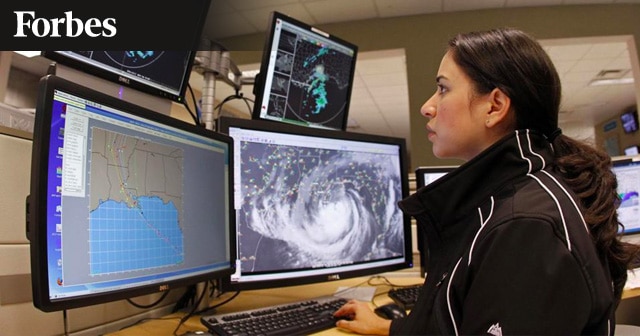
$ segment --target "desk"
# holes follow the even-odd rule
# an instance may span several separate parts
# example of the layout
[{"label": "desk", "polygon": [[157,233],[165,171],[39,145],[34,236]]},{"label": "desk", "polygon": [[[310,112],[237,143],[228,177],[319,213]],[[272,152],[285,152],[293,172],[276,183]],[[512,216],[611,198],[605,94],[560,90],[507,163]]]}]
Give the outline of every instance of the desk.
[{"label": "desk", "polygon": [[[309,285],[295,286],[263,290],[254,290],[242,292],[233,300],[217,308],[216,313],[227,313],[298,301],[310,298],[331,295],[340,287],[371,286],[366,282],[371,277],[356,278]],[[106,335],[113,336],[173,336],[173,332],[185,313],[176,313],[164,317],[160,319],[150,320],[128,328]],[[371,283],[376,285],[376,294],[374,301],[376,305],[381,305],[392,301],[385,293],[392,288],[382,279],[372,279]],[[190,331],[207,331],[200,321],[200,316],[193,316],[188,320],[177,330],[176,334],[180,335]],[[412,276],[385,277],[394,285],[410,285],[423,283],[424,279]],[[344,332],[336,328],[332,328],[313,335],[354,335],[351,333]],[[225,293],[210,304],[214,305],[230,297],[234,293]],[[212,311],[206,314],[213,314]]]},{"label": "desk", "polygon": [[[286,303],[333,294],[340,287],[368,286],[367,281],[371,277],[363,277],[309,285],[287,287],[264,290],[255,290],[242,292],[233,300],[217,308],[216,313],[228,313]],[[113,336],[173,336],[173,332],[185,313],[175,313],[162,318],[148,321],[117,332],[106,335]],[[388,296],[384,295],[391,287],[384,283],[383,279],[374,279],[370,282],[376,285],[376,295],[373,302],[378,306],[392,301]],[[193,316],[188,320],[175,333],[180,336],[188,331],[207,331],[200,321],[200,316]],[[386,277],[393,285],[410,285],[423,283],[424,279],[411,276],[404,276],[394,277]],[[313,334],[318,336],[339,335],[354,335],[335,328]],[[624,290],[622,298],[625,299],[640,297],[640,288]],[[214,305],[230,297],[234,293],[226,293],[210,304]],[[212,311],[206,314],[213,314]]]},{"label": "desk", "polygon": [[626,289],[623,291],[622,298],[623,300],[626,299],[637,297],[640,297],[640,288],[633,288],[631,289]]}]

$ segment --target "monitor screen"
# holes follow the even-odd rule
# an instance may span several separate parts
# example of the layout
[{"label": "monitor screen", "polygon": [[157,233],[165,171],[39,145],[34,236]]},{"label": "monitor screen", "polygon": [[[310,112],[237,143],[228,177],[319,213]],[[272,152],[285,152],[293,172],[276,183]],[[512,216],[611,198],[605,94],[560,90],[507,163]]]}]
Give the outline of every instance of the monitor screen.
[{"label": "monitor screen", "polygon": [[640,233],[640,199],[639,195],[640,189],[640,157],[637,156],[632,158],[616,159],[613,162],[613,171],[616,176],[618,184],[617,190],[620,202],[617,212],[619,221],[624,225],[624,231],[618,232],[624,234]]},{"label": "monitor screen", "polygon": [[416,183],[416,188],[418,189],[423,187],[431,183],[455,169],[458,168],[455,166],[422,166],[415,169]]},{"label": "monitor screen", "polygon": [[178,51],[44,51],[43,56],[59,63],[118,84],[170,100],[182,103],[191,72],[193,61],[196,53],[197,45],[193,45],[194,50]]},{"label": "monitor screen", "polygon": [[620,116],[623,129],[625,133],[632,133],[638,131],[639,127],[637,109],[632,109],[626,112],[625,112]]},{"label": "monitor screen", "polygon": [[629,146],[624,149],[624,154],[627,156],[632,156],[639,155],[640,153],[640,146],[636,145],[632,145],[634,146]]},{"label": "monitor screen", "polygon": [[228,137],[139,107],[50,74],[41,80],[36,107],[27,235],[31,244],[31,267],[34,305],[44,311],[62,310],[126,298],[187,285],[233,273],[235,265],[235,223],[232,200],[233,141]]},{"label": "monitor screen", "polygon": [[221,131],[229,134],[234,140],[234,184],[238,257],[235,274],[223,280],[223,288],[235,290],[286,286],[348,278],[412,267],[412,255],[410,219],[400,211],[397,202],[408,195],[408,176],[406,172],[406,147],[404,139],[295,126],[257,120],[221,118]]},{"label": "monitor screen", "polygon": [[254,89],[256,98],[253,113],[253,119],[264,119],[301,125],[310,127],[346,130],[348,113],[357,56],[357,46],[330,34],[278,12],[273,11],[267,33],[267,38],[259,74],[256,78]]}]

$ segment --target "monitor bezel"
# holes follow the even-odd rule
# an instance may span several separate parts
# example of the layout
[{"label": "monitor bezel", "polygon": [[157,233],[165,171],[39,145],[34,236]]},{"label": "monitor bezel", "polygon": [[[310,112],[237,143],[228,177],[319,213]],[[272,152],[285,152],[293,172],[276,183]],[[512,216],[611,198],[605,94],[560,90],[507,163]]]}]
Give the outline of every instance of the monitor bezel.
[{"label": "monitor bezel", "polygon": [[266,37],[259,72],[255,79],[253,92],[255,96],[255,101],[252,113],[252,119],[265,120],[290,124],[299,125],[304,124],[289,119],[273,120],[261,117],[261,108],[263,104],[268,104],[268,96],[266,101],[262,99],[264,95],[265,87],[265,83],[267,79],[266,75],[268,71],[271,59],[271,50],[273,47],[277,20],[281,20],[300,29],[324,39],[327,39],[335,43],[340,44],[354,51],[353,59],[351,65],[350,82],[346,102],[345,109],[340,123],[341,127],[336,128],[330,127],[323,127],[319,125],[310,123],[306,123],[306,127],[317,128],[325,128],[346,131],[348,124],[349,109],[355,73],[356,62],[358,53],[358,46],[341,38],[326,32],[278,11],[272,11],[270,17],[266,33]]},{"label": "monitor bezel", "polygon": [[[639,130],[640,126],[637,109],[633,108],[627,111],[623,112],[620,116],[620,120],[623,130],[625,134],[631,134],[636,132]],[[624,120],[629,117],[628,121]]]},{"label": "monitor bezel", "polygon": [[[195,45],[193,50],[185,51],[187,55],[186,59],[187,63],[183,72],[177,94],[166,89],[154,86],[143,80],[139,80],[134,75],[127,75],[117,71],[115,68],[108,67],[103,63],[95,62],[91,60],[84,61],[70,56],[60,51],[43,51],[42,56],[55,62],[86,73],[108,81],[112,83],[126,87],[177,103],[184,103],[186,91],[197,51],[196,52],[197,45]],[[102,67],[97,64],[99,63]]]},{"label": "monitor bezel", "polygon": [[[612,167],[627,166],[629,165],[638,166],[638,169],[640,169],[640,154],[635,156],[631,156],[617,157],[612,158]],[[636,234],[640,233],[640,226],[635,228],[629,229],[625,227],[623,231],[618,230],[618,234],[623,236]],[[616,182],[619,183],[619,181]],[[620,223],[623,224],[625,223]]]},{"label": "monitor bezel", "polygon": [[640,155],[640,146],[638,145],[632,145],[624,148],[624,152],[626,156],[631,156]]},{"label": "monitor bezel", "polygon": [[423,175],[426,173],[448,173],[456,169],[458,166],[450,165],[445,165],[441,166],[420,166],[415,169],[416,185],[416,190],[427,185]]},{"label": "monitor bezel", "polygon": [[[272,122],[263,120],[257,120],[228,117],[220,117],[220,132],[227,134],[232,127],[287,134],[311,136],[321,138],[325,138],[384,143],[398,146],[401,158],[400,167],[403,198],[409,196],[408,155],[405,139],[385,136],[351,132],[343,132],[331,130],[305,127]],[[328,274],[312,275],[301,277],[295,277],[249,282],[231,282],[231,277],[224,277],[220,279],[222,292],[275,288],[325,282],[400,270],[413,268],[413,254],[411,222],[410,216],[403,213],[403,225],[405,245],[405,256],[404,261],[395,264],[360,270],[342,271],[338,269]],[[236,264],[236,269],[240,272],[240,267]]]},{"label": "monitor bezel", "polygon": [[48,167],[52,115],[51,111],[54,91],[56,89],[85,97],[122,111],[132,112],[130,114],[225,143],[228,147],[229,171],[227,175],[229,184],[227,198],[229,202],[227,231],[230,237],[235,236],[235,213],[233,209],[233,176],[232,172],[233,162],[233,140],[229,137],[144,108],[88,88],[54,75],[48,75],[41,78],[38,89],[32,153],[30,194],[27,199],[27,237],[30,242],[30,254],[33,303],[35,307],[45,312],[64,310],[105,303],[128,298],[165,291],[214,279],[231,274],[235,271],[235,239],[228,240],[230,261],[228,267],[194,275],[192,274],[178,279],[168,280],[160,283],[148,284],[111,291],[52,300],[50,296],[49,277],[47,224],[47,202],[48,170],[53,168]]}]

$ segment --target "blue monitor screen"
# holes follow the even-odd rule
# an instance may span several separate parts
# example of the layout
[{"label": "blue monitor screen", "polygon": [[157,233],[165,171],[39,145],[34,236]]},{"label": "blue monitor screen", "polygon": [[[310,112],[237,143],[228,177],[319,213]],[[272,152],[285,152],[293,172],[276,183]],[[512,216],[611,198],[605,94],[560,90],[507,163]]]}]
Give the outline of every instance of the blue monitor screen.
[{"label": "blue monitor screen", "polygon": [[234,234],[231,191],[232,183],[232,143],[229,138],[119,100],[54,76],[47,76],[41,82],[35,125],[30,204],[30,219],[28,236],[31,241],[32,275],[35,305],[44,311],[59,310],[114,300],[198,282],[217,274],[232,273],[234,249],[230,237]]},{"label": "blue monitor screen", "polygon": [[636,159],[628,159],[614,160],[613,170],[616,175],[618,183],[618,195],[620,202],[617,212],[619,221],[624,225],[624,230],[620,233],[628,234],[640,232],[640,199],[639,195],[640,189],[640,158],[636,157]]}]

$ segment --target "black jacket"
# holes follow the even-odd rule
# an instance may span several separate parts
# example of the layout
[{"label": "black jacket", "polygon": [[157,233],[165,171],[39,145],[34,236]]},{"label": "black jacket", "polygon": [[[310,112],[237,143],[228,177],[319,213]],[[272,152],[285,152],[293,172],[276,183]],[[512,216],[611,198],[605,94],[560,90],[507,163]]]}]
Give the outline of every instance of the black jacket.
[{"label": "black jacket", "polygon": [[408,317],[392,321],[391,334],[504,335],[613,335],[616,302],[607,264],[598,254],[582,217],[576,196],[549,167],[553,159],[551,146],[544,136],[532,131],[520,130],[506,137],[473,159],[400,202],[401,209],[414,217],[421,226],[429,253],[426,279],[422,293]]}]

